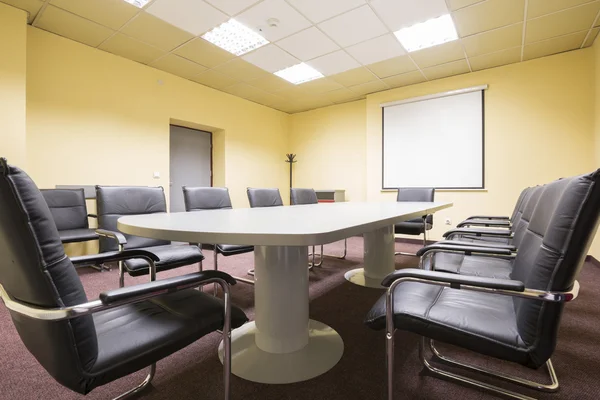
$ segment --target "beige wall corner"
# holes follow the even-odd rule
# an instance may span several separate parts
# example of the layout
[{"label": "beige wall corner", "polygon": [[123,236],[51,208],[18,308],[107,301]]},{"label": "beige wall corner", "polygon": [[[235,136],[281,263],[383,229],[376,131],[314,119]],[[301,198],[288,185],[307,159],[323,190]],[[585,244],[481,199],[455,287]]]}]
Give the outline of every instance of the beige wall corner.
[{"label": "beige wall corner", "polygon": [[27,13],[22,10],[0,3],[0,62],[0,116],[0,138],[2,142],[2,150],[0,156],[6,157],[11,164],[26,168],[27,161],[26,144],[26,53],[27,31]]},{"label": "beige wall corner", "polygon": [[[595,91],[594,116],[595,114],[594,137],[595,142],[594,151],[595,155],[594,164],[594,168],[600,168],[600,41],[596,41],[592,48],[594,59],[594,64],[595,70],[593,79]],[[600,234],[597,234],[589,253],[598,260],[600,260]]]},{"label": "beige wall corner", "polygon": [[290,140],[292,152],[297,154],[298,162],[294,167],[294,186],[317,189],[345,189],[346,201],[366,201],[366,140],[365,131],[366,125],[365,100],[351,102],[291,115]]}]

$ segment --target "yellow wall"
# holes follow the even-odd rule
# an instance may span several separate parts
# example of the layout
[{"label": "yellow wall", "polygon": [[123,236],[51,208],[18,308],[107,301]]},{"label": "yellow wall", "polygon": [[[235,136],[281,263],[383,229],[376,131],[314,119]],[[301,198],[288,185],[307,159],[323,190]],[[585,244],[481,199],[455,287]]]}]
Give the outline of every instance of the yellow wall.
[{"label": "yellow wall", "polygon": [[[367,96],[364,112],[366,117],[366,142],[361,138],[365,134],[358,129],[349,131],[345,122],[349,119],[360,119],[358,106],[336,107],[304,113],[299,117],[292,117],[291,140],[293,151],[299,151],[297,147],[299,132],[309,131],[312,148],[328,145],[332,140],[357,144],[352,148],[346,148],[346,152],[365,162],[366,177],[365,198],[369,201],[395,201],[395,192],[381,192],[381,103],[484,84],[489,84],[485,99],[486,191],[438,191],[436,200],[454,202],[454,207],[436,214],[432,238],[438,238],[450,227],[443,224],[446,217],[454,224],[473,214],[510,214],[519,193],[524,187],[592,170],[595,163],[592,149],[594,118],[594,90],[590,82],[593,77],[593,53],[587,49],[516,64],[382,92]],[[317,164],[297,169],[298,180],[311,187],[310,182],[320,182],[326,179],[340,179],[331,172],[324,171],[321,165]],[[337,128],[323,121],[342,121]],[[347,183],[348,188],[356,189],[353,183]],[[330,109],[331,116],[324,114]],[[353,140],[349,135],[357,135]]]},{"label": "yellow wall", "polygon": [[[287,193],[287,171],[284,156],[288,151],[288,115],[140,64],[92,48],[28,26],[27,63],[27,150],[30,162],[28,170],[40,187],[52,187],[56,184],[83,184],[158,185],[169,188],[169,123],[173,121],[214,131],[214,159],[215,185],[228,185],[235,208],[248,206],[245,190],[247,186],[277,187]],[[161,172],[161,179],[153,179],[153,171]]]},{"label": "yellow wall", "polygon": [[2,150],[0,156],[7,158],[10,163],[26,166],[27,157],[26,150],[26,30],[27,12],[0,3],[0,120],[0,137],[2,144]]},{"label": "yellow wall", "polygon": [[[595,135],[595,168],[600,168],[600,42],[596,41],[592,48],[595,62],[595,74],[594,78],[595,96],[595,105],[594,109],[595,121],[594,131]],[[596,239],[592,245],[590,252],[597,260],[600,260],[600,234],[596,234]]]},{"label": "yellow wall", "polygon": [[346,201],[366,201],[366,171],[365,167],[366,159],[366,154],[364,150],[366,143],[365,130],[366,126],[365,101],[363,100],[319,109],[291,115],[290,144],[299,161],[294,166],[294,186],[321,189],[345,189]]}]

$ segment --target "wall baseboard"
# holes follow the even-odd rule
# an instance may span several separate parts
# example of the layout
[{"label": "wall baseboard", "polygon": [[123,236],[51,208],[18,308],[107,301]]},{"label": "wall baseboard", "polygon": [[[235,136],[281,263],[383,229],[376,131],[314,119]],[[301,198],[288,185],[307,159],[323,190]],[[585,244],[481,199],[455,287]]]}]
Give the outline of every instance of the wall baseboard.
[{"label": "wall baseboard", "polygon": [[594,257],[590,255],[588,255],[585,260],[586,262],[590,262],[593,265],[600,268],[600,261]]}]

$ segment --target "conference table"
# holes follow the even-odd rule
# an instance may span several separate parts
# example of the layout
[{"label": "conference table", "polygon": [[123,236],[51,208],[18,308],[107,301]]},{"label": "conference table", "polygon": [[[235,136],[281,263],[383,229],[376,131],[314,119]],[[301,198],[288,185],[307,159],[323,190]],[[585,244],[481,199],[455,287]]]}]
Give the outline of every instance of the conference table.
[{"label": "conference table", "polygon": [[[307,380],[325,373],[339,361],[343,353],[343,340],[335,330],[324,323],[309,319],[309,290],[308,247],[330,243],[360,234],[364,236],[364,267],[346,275],[350,281],[361,285],[381,288],[380,283],[385,276],[394,271],[394,224],[451,207],[453,203],[431,202],[346,202],[262,208],[245,208],[176,213],[163,213],[120,217],[117,228],[124,233],[150,238],[193,243],[254,245],[255,291],[255,320],[232,331],[232,373],[250,381],[265,383],[289,383]],[[222,360],[222,343],[218,352]]]}]

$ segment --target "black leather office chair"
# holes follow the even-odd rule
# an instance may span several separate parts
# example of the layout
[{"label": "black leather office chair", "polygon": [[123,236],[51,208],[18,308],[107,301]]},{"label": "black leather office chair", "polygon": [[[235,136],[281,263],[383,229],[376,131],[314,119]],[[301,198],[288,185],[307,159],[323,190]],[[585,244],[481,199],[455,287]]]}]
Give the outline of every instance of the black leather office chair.
[{"label": "black leather office chair", "polygon": [[270,207],[283,206],[283,202],[278,188],[247,188],[247,194],[250,206],[252,208]]},{"label": "black leather office chair", "polygon": [[[525,208],[536,189],[535,187],[531,188],[528,187],[523,190],[518,198],[511,216],[474,216],[470,217],[458,224],[456,229],[446,232],[444,236],[451,240],[457,240],[473,242],[488,242],[503,243],[507,244],[511,242],[510,237],[506,237],[514,233],[515,227],[518,225]],[[492,227],[493,230],[487,229]]]},{"label": "black leather office chair", "polygon": [[[54,221],[58,230],[61,241],[64,244],[90,241],[100,239],[94,228],[89,228],[88,217],[97,218],[96,214],[88,214],[83,189],[42,189],[41,192],[49,208]],[[90,267],[100,271],[111,269],[103,265],[87,265],[84,267]]]},{"label": "black leather office chair", "polygon": [[[395,234],[414,235],[419,235],[423,234],[423,246],[427,246],[427,231],[432,229],[433,225],[433,215],[429,214],[417,219],[414,219],[398,223],[394,225]],[[397,202],[434,202],[435,188],[398,188]],[[412,253],[396,252],[395,255],[416,256]]]},{"label": "black leather office chair", "polygon": [[[314,189],[304,188],[290,188],[290,205],[297,205],[318,204],[318,199],[316,193]],[[322,265],[324,256],[336,258],[341,259],[345,259],[347,252],[347,239],[344,239],[344,250],[342,256],[332,255],[324,255],[324,249],[322,244],[320,247],[320,252],[319,263],[315,263],[315,246],[312,247],[312,254],[308,254],[312,257],[312,261],[311,265],[318,267]]]},{"label": "black leather office chair", "polygon": [[[227,188],[213,187],[192,187],[182,186],[184,201],[186,211],[197,211],[223,209],[232,209],[232,205],[228,190]],[[254,246],[242,245],[214,244],[203,244],[200,245],[202,249],[212,250],[214,257],[214,269],[218,271],[218,255],[220,254],[226,257],[251,252],[254,250]],[[242,278],[235,277],[236,280],[254,285],[254,281]]]},{"label": "black leather office chair", "polygon": [[[516,384],[543,391],[556,391],[559,385],[550,357],[554,351],[564,303],[576,298],[579,286],[576,280],[597,229],[600,212],[600,170],[592,173],[550,183],[545,185],[522,240],[520,250],[512,261],[512,270],[509,279],[469,276],[423,269],[403,269],[391,274],[381,283],[389,289],[368,313],[365,323],[373,329],[386,329],[388,400],[393,398],[393,384],[394,330],[399,329],[410,331],[423,336],[420,346],[420,355],[425,367],[434,374],[511,397],[527,398],[519,394],[430,364],[423,353],[427,337],[434,357],[452,365],[488,375]],[[493,357],[521,364],[536,369],[546,364],[552,384],[544,384],[452,360],[440,354],[434,345],[434,339]],[[498,250],[479,247],[463,247],[445,243],[423,247],[418,253],[422,261],[439,252],[498,254]],[[437,270],[440,266],[439,259],[434,266]]]},{"label": "black leather office chair", "polygon": [[[139,392],[149,385],[154,375],[156,362],[185,347],[209,333],[222,329],[224,348],[224,398],[228,400],[231,359],[230,330],[248,321],[243,312],[230,304],[229,289],[236,281],[225,273],[217,271],[205,271],[104,292],[96,300],[88,300],[71,260],[66,256],[50,210],[33,181],[21,170],[7,164],[5,159],[0,159],[0,253],[4,262],[0,263],[0,297],[8,308],[17,331],[28,350],[56,381],[77,393],[86,394],[98,387],[147,367],[150,373],[141,384],[122,395],[121,399]],[[153,270],[158,258],[150,252],[134,249],[85,256],[97,263],[143,258]],[[224,301],[190,288],[214,282],[220,283],[226,295]]]},{"label": "black leather office chair", "polygon": [[[100,253],[126,249],[144,249],[157,255],[159,260],[156,265],[156,271],[159,272],[200,262],[205,259],[197,245],[179,245],[173,244],[169,241],[146,238],[120,233],[117,228],[117,222],[120,217],[130,215],[161,213],[166,213],[166,204],[163,187],[136,187],[96,186],[98,228],[97,232],[100,236]],[[119,286],[124,287],[124,271],[133,276],[147,275],[150,271],[148,263],[142,259],[131,259],[119,263]]]},{"label": "black leather office chair", "polygon": [[62,243],[71,243],[98,240],[98,236],[93,228],[89,228],[88,217],[96,218],[96,215],[88,213],[83,189],[42,189],[41,192],[48,206],[59,233],[60,237]]}]

